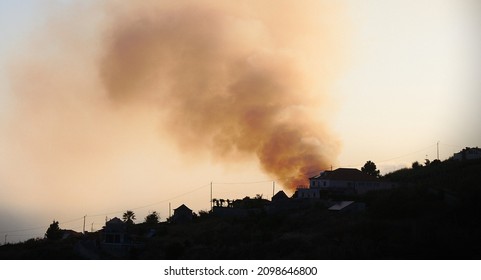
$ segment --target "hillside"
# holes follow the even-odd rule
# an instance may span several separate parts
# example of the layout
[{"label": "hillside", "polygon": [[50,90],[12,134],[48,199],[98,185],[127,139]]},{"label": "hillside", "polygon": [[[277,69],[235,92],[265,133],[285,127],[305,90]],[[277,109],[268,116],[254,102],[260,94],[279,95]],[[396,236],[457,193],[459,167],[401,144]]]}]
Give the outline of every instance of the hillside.
[{"label": "hillside", "polygon": [[448,161],[440,162],[436,161],[427,166],[400,170],[386,175],[384,179],[399,182],[399,188],[387,191],[373,192],[355,199],[365,204],[366,211],[336,212],[327,210],[322,200],[309,202],[295,211],[287,211],[269,214],[264,211],[242,218],[223,218],[204,213],[190,223],[182,224],[161,223],[156,225],[138,224],[128,228],[138,246],[131,248],[124,254],[114,254],[101,250],[96,246],[101,238],[101,233],[92,233],[88,236],[56,241],[36,240],[0,247],[0,259],[82,259],[86,258],[103,259],[312,259],[481,259],[481,224],[479,219],[481,212],[481,161]]}]

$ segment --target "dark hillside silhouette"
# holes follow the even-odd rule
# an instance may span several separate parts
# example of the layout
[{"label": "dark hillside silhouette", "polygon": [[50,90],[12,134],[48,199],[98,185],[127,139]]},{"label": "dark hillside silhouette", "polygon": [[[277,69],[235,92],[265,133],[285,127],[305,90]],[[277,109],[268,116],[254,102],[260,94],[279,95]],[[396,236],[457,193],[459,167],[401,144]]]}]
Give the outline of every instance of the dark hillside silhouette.
[{"label": "dark hillside silhouette", "polygon": [[[58,240],[41,239],[0,246],[0,259],[118,259],[335,259],[481,259],[481,224],[479,218],[481,214],[481,160],[461,161],[446,160],[441,162],[434,161],[429,164],[401,170],[385,175],[380,180],[398,181],[398,186],[392,189],[376,191],[350,197],[365,206],[365,210],[347,211],[331,211],[327,209],[334,198],[312,199],[289,198],[285,196],[271,203],[260,197],[238,200],[223,207],[215,206],[217,210],[240,209],[256,209],[243,215],[224,215],[203,211],[182,223],[149,223],[130,224],[128,231],[124,233],[126,242],[119,242],[123,249],[122,254],[115,254],[111,252],[115,242],[106,242],[106,234],[114,234],[109,232],[92,233],[80,236],[74,235]],[[116,218],[117,223],[127,226],[127,222]],[[278,207],[280,211],[272,211],[273,207]],[[103,242],[111,247],[102,247]],[[55,222],[50,226],[56,229]]]}]

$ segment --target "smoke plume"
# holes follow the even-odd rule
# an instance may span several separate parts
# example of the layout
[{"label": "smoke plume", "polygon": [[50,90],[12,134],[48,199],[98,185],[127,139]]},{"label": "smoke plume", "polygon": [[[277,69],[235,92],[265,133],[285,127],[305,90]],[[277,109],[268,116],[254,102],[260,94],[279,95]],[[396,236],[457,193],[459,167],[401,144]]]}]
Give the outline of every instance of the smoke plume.
[{"label": "smoke plume", "polygon": [[[48,197],[65,195],[88,200],[83,188],[93,185],[88,201],[101,203],[100,193],[110,193],[113,201],[134,190],[119,191],[122,185],[132,185],[145,178],[145,185],[156,186],[156,180],[146,181],[150,174],[158,173],[155,156],[160,157],[173,146],[188,158],[211,158],[219,163],[258,161],[262,169],[289,190],[306,183],[306,177],[309,173],[324,169],[334,163],[339,150],[339,141],[330,133],[326,118],[333,111],[328,92],[340,64],[338,49],[340,27],[334,26],[340,8],[328,1],[184,1],[111,2],[79,5],[59,11],[61,15],[47,21],[44,32],[38,32],[30,47],[14,58],[11,65],[12,113],[0,127],[6,136],[1,147],[9,147],[4,157],[2,182],[19,187],[12,199],[24,192],[22,186],[41,184],[51,187],[40,194],[22,200],[27,204],[44,200],[48,204]],[[156,146],[154,136],[170,142],[172,146]],[[127,178],[126,169],[138,179]]]},{"label": "smoke plume", "polygon": [[259,5],[253,0],[234,5],[225,3],[220,5],[218,1],[182,1],[174,5],[159,5],[152,7],[125,7],[113,16],[114,23],[107,39],[100,67],[101,78],[108,92],[109,98],[115,103],[146,102],[156,104],[163,113],[163,126],[186,153],[194,154],[199,150],[209,150],[217,159],[228,160],[237,159],[243,155],[256,155],[264,171],[281,181],[286,189],[291,189],[306,182],[306,174],[326,168],[333,163],[338,152],[338,142],[330,134],[324,124],[314,118],[311,111],[325,95],[319,83],[329,82],[319,68],[312,67],[317,61],[310,64],[308,60],[327,59],[326,47],[329,36],[325,26],[320,25],[323,15],[331,11],[332,7],[317,5],[312,2],[302,4],[286,1],[276,2],[275,6]]}]

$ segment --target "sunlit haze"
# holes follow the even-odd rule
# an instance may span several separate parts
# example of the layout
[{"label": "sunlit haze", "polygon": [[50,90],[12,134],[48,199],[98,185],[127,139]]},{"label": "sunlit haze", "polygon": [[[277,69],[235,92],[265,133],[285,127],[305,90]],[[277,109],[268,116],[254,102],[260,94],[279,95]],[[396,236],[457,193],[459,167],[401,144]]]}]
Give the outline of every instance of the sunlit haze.
[{"label": "sunlit haze", "polygon": [[476,0],[360,1],[208,1],[145,1],[127,4],[116,1],[73,1],[1,1],[0,6],[0,174],[0,233],[11,242],[42,236],[52,220],[59,220],[61,227],[82,231],[85,216],[86,230],[99,230],[107,218],[120,217],[125,210],[133,210],[140,223],[149,212],[158,211],[163,221],[169,216],[169,210],[185,204],[195,211],[210,210],[210,197],[232,199],[260,194],[269,199],[274,191],[283,189],[290,194],[311,175],[325,169],[344,167],[360,167],[368,160],[375,162],[382,174],[410,166],[412,162],[448,158],[465,147],[481,146],[481,124],[477,107],[481,104],[478,74],[481,70],[481,6]]}]

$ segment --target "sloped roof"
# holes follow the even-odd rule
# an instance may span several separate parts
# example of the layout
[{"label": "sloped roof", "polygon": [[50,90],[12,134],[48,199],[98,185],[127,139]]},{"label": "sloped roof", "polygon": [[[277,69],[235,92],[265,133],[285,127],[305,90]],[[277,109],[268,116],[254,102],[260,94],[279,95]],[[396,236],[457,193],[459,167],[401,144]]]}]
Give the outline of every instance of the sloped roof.
[{"label": "sloped roof", "polygon": [[336,203],[329,208],[327,209],[333,211],[338,211],[342,210],[350,205],[354,203],[354,201],[340,201]]},{"label": "sloped roof", "polygon": [[184,204],[182,204],[182,205],[175,209],[173,210],[176,211],[193,211]]},{"label": "sloped roof", "polygon": [[109,233],[122,232],[125,230],[125,224],[123,221],[116,217],[113,218],[106,222],[105,227],[105,231]]},{"label": "sloped roof", "polygon": [[287,195],[286,195],[284,191],[281,190],[272,197],[272,201],[278,200],[282,200],[289,199]]},{"label": "sloped roof", "polygon": [[338,168],[338,169],[331,171],[325,171],[323,172],[319,175],[309,178],[310,179],[317,179],[336,180],[359,181],[379,181],[376,177],[369,175],[357,169],[353,168]]},{"label": "sloped roof", "polygon": [[106,224],[123,224],[123,221],[120,219],[116,217],[113,218],[106,222]]}]

